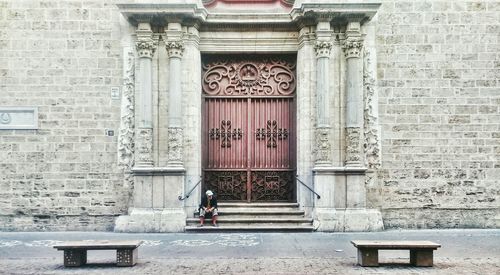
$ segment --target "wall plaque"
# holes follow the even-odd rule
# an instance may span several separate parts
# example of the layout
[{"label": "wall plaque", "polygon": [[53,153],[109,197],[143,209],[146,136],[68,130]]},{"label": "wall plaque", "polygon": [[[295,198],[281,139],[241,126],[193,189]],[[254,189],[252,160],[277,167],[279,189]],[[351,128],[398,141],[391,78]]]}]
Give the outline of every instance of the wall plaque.
[{"label": "wall plaque", "polygon": [[25,130],[34,129],[38,129],[38,107],[0,107],[0,130],[5,129],[27,129]]}]

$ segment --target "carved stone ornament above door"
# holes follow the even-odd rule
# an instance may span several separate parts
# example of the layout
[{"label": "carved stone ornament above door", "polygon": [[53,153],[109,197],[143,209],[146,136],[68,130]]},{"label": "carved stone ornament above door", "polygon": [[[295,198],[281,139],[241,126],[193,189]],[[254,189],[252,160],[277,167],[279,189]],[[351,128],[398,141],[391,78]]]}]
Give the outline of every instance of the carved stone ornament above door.
[{"label": "carved stone ornament above door", "polygon": [[202,82],[203,91],[206,95],[213,96],[243,96],[247,95],[266,96],[289,96],[293,94],[295,90],[295,76],[294,74],[295,64],[282,59],[279,60],[270,58],[265,58],[257,61],[243,60],[214,61],[203,64],[203,70],[204,72]]}]

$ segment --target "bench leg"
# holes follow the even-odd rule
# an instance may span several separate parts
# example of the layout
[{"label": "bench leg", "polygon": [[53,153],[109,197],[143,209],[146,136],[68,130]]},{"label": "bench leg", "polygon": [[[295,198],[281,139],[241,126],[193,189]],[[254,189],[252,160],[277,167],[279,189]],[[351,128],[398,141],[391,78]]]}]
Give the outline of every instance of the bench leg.
[{"label": "bench leg", "polygon": [[427,249],[425,250],[410,250],[410,263],[415,266],[422,267],[429,267],[433,266],[433,250],[431,249]]},{"label": "bench leg", "polygon": [[117,252],[117,266],[133,266],[136,264],[138,255],[138,250],[137,248],[135,249],[118,249]]},{"label": "bench leg", "polygon": [[362,249],[358,248],[358,264],[362,266],[373,267],[373,266],[377,266],[379,265],[378,260],[378,249]]},{"label": "bench leg", "polygon": [[87,263],[87,251],[85,250],[64,250],[64,266],[69,267],[73,267],[80,266]]}]

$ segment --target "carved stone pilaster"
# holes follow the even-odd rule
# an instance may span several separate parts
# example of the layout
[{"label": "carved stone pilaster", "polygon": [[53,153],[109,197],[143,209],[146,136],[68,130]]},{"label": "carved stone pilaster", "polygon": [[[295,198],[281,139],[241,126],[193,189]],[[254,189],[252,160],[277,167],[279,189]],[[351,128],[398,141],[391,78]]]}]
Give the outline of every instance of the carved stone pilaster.
[{"label": "carved stone pilaster", "polygon": [[380,147],[380,142],[378,126],[378,115],[373,106],[378,103],[375,100],[376,95],[375,74],[372,57],[370,51],[365,50],[364,53],[363,81],[365,94],[364,99],[364,150],[366,158],[365,160],[368,168],[375,169],[381,166]]},{"label": "carved stone pilaster", "polygon": [[361,127],[346,127],[346,166],[361,166],[361,146],[360,142],[361,136]]},{"label": "carved stone pilaster", "polygon": [[317,41],[314,47],[316,54],[317,58],[320,58],[324,57],[328,58],[330,55],[333,44],[331,42],[323,41]]},{"label": "carved stone pilaster", "polygon": [[136,166],[153,166],[153,128],[140,128],[137,130],[136,161],[135,159]]},{"label": "carved stone pilaster", "polygon": [[182,58],[183,53],[185,48],[183,42],[179,40],[180,41],[167,41],[166,44],[166,48],[170,57]]},{"label": "carved stone pilaster", "polygon": [[121,116],[119,133],[118,138],[118,166],[125,170],[130,170],[134,163],[133,155],[134,153],[134,123],[135,117],[134,108],[135,76],[135,57],[133,52],[130,50],[124,53],[125,57],[124,64],[124,77],[121,102]]},{"label": "carved stone pilaster", "polygon": [[169,127],[168,130],[168,165],[171,166],[178,166],[182,165],[183,147],[183,129],[180,127]]},{"label": "carved stone pilaster", "polygon": [[316,145],[315,151],[316,163],[317,164],[321,165],[322,164],[329,164],[332,162],[331,149],[331,144],[329,135],[330,129],[328,128],[317,128],[315,133]]},{"label": "carved stone pilaster", "polygon": [[363,41],[361,37],[347,37],[343,42],[342,48],[343,48],[346,59],[351,58],[359,58],[360,56],[361,50],[363,46]]}]

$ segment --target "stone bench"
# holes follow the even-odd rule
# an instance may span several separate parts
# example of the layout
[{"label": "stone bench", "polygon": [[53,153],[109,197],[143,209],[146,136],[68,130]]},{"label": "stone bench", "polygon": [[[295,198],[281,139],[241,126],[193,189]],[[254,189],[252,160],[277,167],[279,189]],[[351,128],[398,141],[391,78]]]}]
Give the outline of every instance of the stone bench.
[{"label": "stone bench", "polygon": [[64,266],[69,267],[73,267],[80,266],[87,263],[87,250],[117,250],[117,259],[116,266],[133,266],[136,264],[138,253],[138,248],[143,241],[99,240],[94,241],[76,241],[66,242],[58,245],[54,245],[53,248],[60,250],[64,250]]},{"label": "stone bench", "polygon": [[422,267],[428,267],[433,266],[433,251],[442,246],[439,244],[428,241],[403,241],[381,240],[374,241],[370,240],[354,240],[350,242],[358,249],[358,264],[362,266],[378,266],[378,250],[410,250],[410,263],[415,266]]}]

